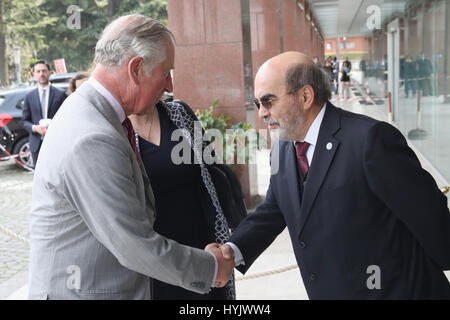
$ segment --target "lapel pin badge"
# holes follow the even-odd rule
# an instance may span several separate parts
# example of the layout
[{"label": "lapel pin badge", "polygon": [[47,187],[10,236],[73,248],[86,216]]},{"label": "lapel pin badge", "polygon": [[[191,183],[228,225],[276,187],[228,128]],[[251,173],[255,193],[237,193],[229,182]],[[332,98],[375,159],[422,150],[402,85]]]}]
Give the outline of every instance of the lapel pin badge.
[{"label": "lapel pin badge", "polygon": [[326,148],[327,150],[331,150],[332,148],[332,144],[330,141],[328,144],[327,142]]}]

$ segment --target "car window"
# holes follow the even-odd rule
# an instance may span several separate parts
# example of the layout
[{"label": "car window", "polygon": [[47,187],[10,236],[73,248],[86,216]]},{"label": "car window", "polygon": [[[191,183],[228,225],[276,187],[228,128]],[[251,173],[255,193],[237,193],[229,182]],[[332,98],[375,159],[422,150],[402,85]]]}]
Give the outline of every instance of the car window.
[{"label": "car window", "polygon": [[20,110],[24,109],[23,108],[23,106],[25,99],[25,97],[24,97],[18,101],[16,105],[16,108]]},{"label": "car window", "polygon": [[[21,110],[27,91],[22,91],[24,92],[16,92],[4,95],[5,99],[3,102],[0,106],[0,113],[6,113],[10,114],[14,116],[21,114]],[[19,106],[19,102],[20,104],[20,109]]]},{"label": "car window", "polygon": [[4,109],[8,108],[8,101],[11,100],[11,95],[1,95],[0,98],[0,112],[3,112],[7,111]]}]

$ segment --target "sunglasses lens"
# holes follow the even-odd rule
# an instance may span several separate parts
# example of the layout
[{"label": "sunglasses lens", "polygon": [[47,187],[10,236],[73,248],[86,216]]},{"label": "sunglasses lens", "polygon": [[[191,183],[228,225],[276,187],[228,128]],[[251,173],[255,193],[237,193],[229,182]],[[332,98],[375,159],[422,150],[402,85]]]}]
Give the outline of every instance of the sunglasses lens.
[{"label": "sunglasses lens", "polygon": [[265,101],[267,100],[261,102],[262,106],[266,109],[270,109],[272,105],[271,106],[271,101],[269,100]]}]

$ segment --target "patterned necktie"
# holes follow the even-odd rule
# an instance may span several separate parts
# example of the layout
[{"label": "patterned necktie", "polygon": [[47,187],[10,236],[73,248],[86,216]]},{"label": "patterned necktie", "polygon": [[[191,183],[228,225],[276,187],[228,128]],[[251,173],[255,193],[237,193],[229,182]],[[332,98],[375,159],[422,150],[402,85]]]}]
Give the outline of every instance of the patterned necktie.
[{"label": "patterned necktie", "polygon": [[138,163],[140,163],[140,159],[139,154],[137,150],[136,141],[134,132],[132,124],[128,117],[123,121],[122,125],[127,129],[128,137],[134,153],[135,153]]},{"label": "patterned necktie", "polygon": [[310,144],[306,142],[296,142],[295,145],[296,149],[296,153],[299,167],[303,176],[303,178],[305,178],[307,174],[309,169],[308,160],[306,156],[307,151]]}]

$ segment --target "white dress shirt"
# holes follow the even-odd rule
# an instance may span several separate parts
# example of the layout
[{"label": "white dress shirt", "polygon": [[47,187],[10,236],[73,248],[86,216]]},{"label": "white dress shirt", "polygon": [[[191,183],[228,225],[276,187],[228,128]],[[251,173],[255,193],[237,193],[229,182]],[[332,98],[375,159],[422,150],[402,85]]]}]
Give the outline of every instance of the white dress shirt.
[{"label": "white dress shirt", "polygon": [[[325,113],[326,107],[326,103],[325,103],[316,117],[308,130],[304,140],[299,142],[307,142],[311,145],[308,148],[306,155],[308,161],[308,165],[310,166],[313,158],[315,147],[317,143],[319,133],[321,124]],[[234,250],[235,264],[237,266],[243,264],[245,265],[245,260],[244,262],[243,256],[239,248],[234,244],[230,242],[226,243]],[[294,148],[296,141],[294,141]]]},{"label": "white dress shirt", "polygon": [[126,116],[123,108],[116,98],[97,80],[93,77],[91,76],[88,80],[87,82],[95,88],[110,104],[113,108],[117,115],[121,123],[126,119]]},{"label": "white dress shirt", "polygon": [[[118,101],[100,82],[93,77],[91,76],[88,80],[87,82],[94,87],[94,89],[100,93],[111,105],[116,113],[121,123],[126,119],[126,115],[124,110],[120,103]],[[214,257],[215,265],[215,271],[212,284],[211,283],[211,287],[215,287],[214,286],[218,271],[218,263],[216,258],[213,253],[208,252]],[[126,131],[125,127],[124,130]]]}]

